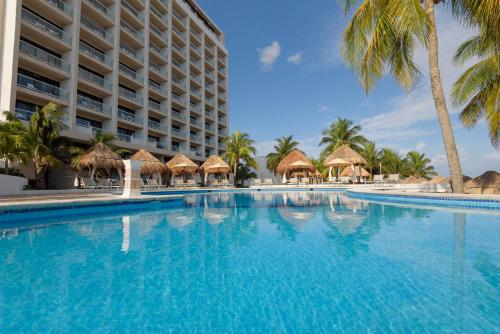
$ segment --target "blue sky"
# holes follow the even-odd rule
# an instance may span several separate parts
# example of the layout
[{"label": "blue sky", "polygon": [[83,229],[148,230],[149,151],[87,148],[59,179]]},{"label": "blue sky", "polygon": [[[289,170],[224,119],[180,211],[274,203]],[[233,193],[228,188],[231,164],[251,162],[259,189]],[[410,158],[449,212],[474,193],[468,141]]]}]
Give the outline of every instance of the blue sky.
[{"label": "blue sky", "polygon": [[[343,64],[340,54],[341,38],[347,22],[336,0],[291,1],[287,0],[198,0],[198,2],[224,32],[229,53],[229,90],[230,130],[239,129],[249,133],[257,143],[259,155],[264,155],[271,151],[275,138],[291,134],[302,143],[301,147],[309,156],[318,156],[321,149],[318,144],[322,130],[338,117],[348,118],[362,125],[364,135],[381,146],[394,148],[402,153],[416,149],[429,155],[440,174],[448,175],[447,163],[430,90],[425,49],[418,50],[414,56],[423,74],[411,92],[405,92],[389,78],[380,81],[374,90],[367,96],[362,89],[355,74]],[[491,147],[484,122],[473,129],[464,129],[458,118],[459,109],[448,104],[465,174],[475,176],[487,170],[500,168],[500,152]],[[463,68],[454,65],[451,60],[455,47],[472,34],[459,26],[445,11],[438,11],[438,29],[440,38],[441,68],[445,91],[448,95],[451,86]]]}]

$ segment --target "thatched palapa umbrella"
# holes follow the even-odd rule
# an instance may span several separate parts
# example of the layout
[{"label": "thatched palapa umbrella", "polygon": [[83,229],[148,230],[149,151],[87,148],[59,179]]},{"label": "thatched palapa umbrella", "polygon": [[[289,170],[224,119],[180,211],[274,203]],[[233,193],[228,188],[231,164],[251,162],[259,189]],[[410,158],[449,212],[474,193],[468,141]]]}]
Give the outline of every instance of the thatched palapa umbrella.
[{"label": "thatched palapa umbrella", "polygon": [[110,169],[115,168],[118,172],[121,182],[122,180],[122,169],[124,168],[124,164],[122,160],[119,155],[114,152],[106,145],[102,143],[97,143],[88,150],[80,160],[79,165],[80,168],[88,168],[91,172],[89,177],[94,178],[96,170],[101,168],[107,170],[109,175]]},{"label": "thatched palapa umbrella", "polygon": [[214,155],[212,155],[204,162],[200,168],[201,170],[204,174],[205,175],[204,180],[204,184],[206,184],[208,180],[208,175],[211,174],[227,174],[229,173],[231,168],[230,167],[223,159],[218,156]]},{"label": "thatched palapa umbrella", "polygon": [[151,154],[145,150],[141,149],[133,155],[130,159],[133,160],[143,161],[144,162],[141,168],[140,173],[141,175],[156,176],[158,179],[158,181],[161,181],[161,175],[168,171],[167,167],[159,160]]},{"label": "thatched palapa umbrella", "polygon": [[283,175],[283,182],[286,183],[286,176],[287,172],[293,171],[314,172],[315,170],[314,166],[310,160],[299,150],[294,150],[281,160],[277,168],[277,172]]},{"label": "thatched palapa umbrella", "polygon": [[[345,167],[342,171],[339,176],[344,176],[342,177],[348,176],[352,176],[352,167]],[[365,177],[370,177],[370,173],[363,168],[361,166],[359,171],[360,173],[360,175],[358,176]]]},{"label": "thatched palapa umbrella", "polygon": [[168,169],[172,171],[173,176],[184,174],[189,174],[194,175],[198,169],[198,165],[182,154],[178,154],[165,164],[168,168]]},{"label": "thatched palapa umbrella", "polygon": [[329,167],[329,178],[332,177],[332,169],[335,167],[337,167],[337,177],[338,175],[338,169],[341,167],[346,167],[351,165],[351,163],[350,162],[340,158],[335,158],[328,161],[326,160],[325,159],[324,166]]},{"label": "thatched palapa umbrella", "polygon": [[348,145],[346,144],[341,146],[326,158],[324,163],[326,167],[335,159],[340,159],[344,160],[348,162],[352,165],[352,176],[356,179],[356,171],[355,166],[361,166],[362,164],[366,164],[366,160]]}]

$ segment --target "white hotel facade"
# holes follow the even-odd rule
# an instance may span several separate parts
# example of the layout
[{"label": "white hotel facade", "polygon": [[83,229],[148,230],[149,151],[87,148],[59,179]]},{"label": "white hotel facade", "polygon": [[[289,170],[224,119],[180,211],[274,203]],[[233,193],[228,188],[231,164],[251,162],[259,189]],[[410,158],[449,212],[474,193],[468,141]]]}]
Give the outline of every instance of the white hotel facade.
[{"label": "white hotel facade", "polygon": [[199,162],[212,154],[222,154],[225,148],[222,142],[228,133],[227,75],[228,53],[224,43],[224,35],[197,4],[194,0],[0,0],[0,90],[0,110],[14,111],[19,119],[28,120],[37,106],[42,106],[49,102],[56,102],[66,113],[63,135],[83,143],[88,142],[96,131],[111,132],[119,138],[117,145],[134,151],[144,148],[165,161],[180,152]]}]

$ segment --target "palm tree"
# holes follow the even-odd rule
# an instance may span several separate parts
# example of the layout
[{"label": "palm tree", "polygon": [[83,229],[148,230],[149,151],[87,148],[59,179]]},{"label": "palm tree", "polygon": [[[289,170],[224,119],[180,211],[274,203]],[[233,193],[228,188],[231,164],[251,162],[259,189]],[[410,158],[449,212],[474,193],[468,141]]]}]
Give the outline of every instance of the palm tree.
[{"label": "palm tree", "polygon": [[6,118],[6,122],[0,122],[0,159],[4,160],[4,167],[7,174],[9,173],[9,163],[16,161],[23,163],[27,160],[27,153],[23,145],[23,139],[26,133],[26,129],[22,123],[10,112],[5,112]]},{"label": "palm tree", "polygon": [[266,165],[267,169],[271,170],[274,174],[278,165],[283,158],[297,148],[300,143],[293,139],[293,135],[289,136],[284,136],[276,139],[276,143],[274,146],[274,152],[269,153],[266,157]]},{"label": "palm tree", "polygon": [[238,174],[238,180],[243,184],[245,180],[258,178],[256,172],[247,165],[245,164],[239,164],[238,167],[237,176]]},{"label": "palm tree", "polygon": [[241,159],[246,165],[255,169],[259,167],[255,159],[256,149],[253,145],[255,144],[255,141],[251,139],[247,133],[244,133],[237,130],[230,136],[225,138],[224,142],[226,146],[226,151],[221,157],[228,162],[232,169],[236,180],[238,176],[237,172]]},{"label": "palm tree", "polygon": [[452,91],[452,101],[455,106],[466,105],[459,116],[466,127],[474,127],[480,118],[485,117],[488,128],[491,143],[496,149],[500,136],[500,30],[498,24],[500,20],[500,3],[491,0],[477,1],[464,0],[452,2],[452,7],[455,13],[467,24],[479,28],[479,34],[466,41],[457,49],[454,59],[456,63],[462,64],[471,59],[477,59],[476,63],[465,71],[454,84]]},{"label": "palm tree", "polygon": [[328,167],[327,169],[324,165],[324,159],[322,159],[321,157],[317,159],[311,159],[311,163],[313,164],[315,169],[320,172],[323,177],[326,177],[328,174]]},{"label": "palm tree", "polygon": [[405,167],[404,165],[404,161],[402,157],[399,153],[392,149],[386,148],[382,148],[380,152],[379,160],[382,165],[382,169],[381,174],[383,170],[387,174],[395,173],[404,174]]},{"label": "palm tree", "polygon": [[55,155],[55,149],[62,125],[62,119],[64,112],[60,110],[57,104],[51,102],[42,108],[37,108],[33,114],[28,124],[28,129],[23,140],[23,145],[28,152],[34,166],[36,189],[46,189],[47,185],[46,178],[46,173],[49,168],[62,166],[62,162]]},{"label": "palm tree", "polygon": [[372,180],[373,176],[373,171],[377,166],[378,162],[379,164],[380,151],[376,146],[376,144],[372,141],[368,141],[363,148],[360,153],[362,157],[366,160],[366,168],[367,166],[369,173],[370,171],[370,177]]},{"label": "palm tree", "polygon": [[405,159],[408,170],[408,174],[417,177],[430,178],[428,177],[437,175],[433,167],[428,164],[432,161],[426,157],[424,153],[420,153],[416,151],[409,151]]},{"label": "palm tree", "polygon": [[[444,1],[440,0],[414,0],[410,1],[392,0],[377,1],[373,0],[360,0],[361,4],[352,18],[344,34],[344,57],[347,63],[359,73],[361,83],[367,93],[373,87],[376,81],[388,71],[406,89],[411,89],[414,79],[420,72],[413,60],[414,51],[417,45],[423,45],[427,47],[431,87],[448,161],[454,192],[463,193],[464,189],[460,162],[443,91],[440,73],[438,55],[438,40],[434,10],[435,5]],[[345,0],[346,13],[359,0]]]},{"label": "palm tree", "polygon": [[358,125],[353,126],[353,121],[348,119],[341,118],[339,117],[336,122],[332,123],[330,127],[322,131],[322,138],[319,145],[327,145],[321,152],[321,157],[325,157],[329,154],[333,152],[342,145],[346,144],[356,151],[360,151],[362,147],[368,140],[360,134],[362,126]]}]

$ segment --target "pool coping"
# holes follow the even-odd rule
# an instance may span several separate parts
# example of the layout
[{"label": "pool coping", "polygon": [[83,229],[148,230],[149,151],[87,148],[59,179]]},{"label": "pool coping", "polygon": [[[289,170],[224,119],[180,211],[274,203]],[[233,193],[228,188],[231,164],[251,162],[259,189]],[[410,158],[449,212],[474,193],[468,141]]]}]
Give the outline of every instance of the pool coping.
[{"label": "pool coping", "polygon": [[493,210],[500,210],[500,196],[498,195],[459,194],[449,193],[425,193],[409,192],[389,190],[361,190],[347,189],[347,195],[352,198],[358,199],[373,200],[385,202],[413,204],[425,204],[443,207],[454,207],[479,208]]}]

